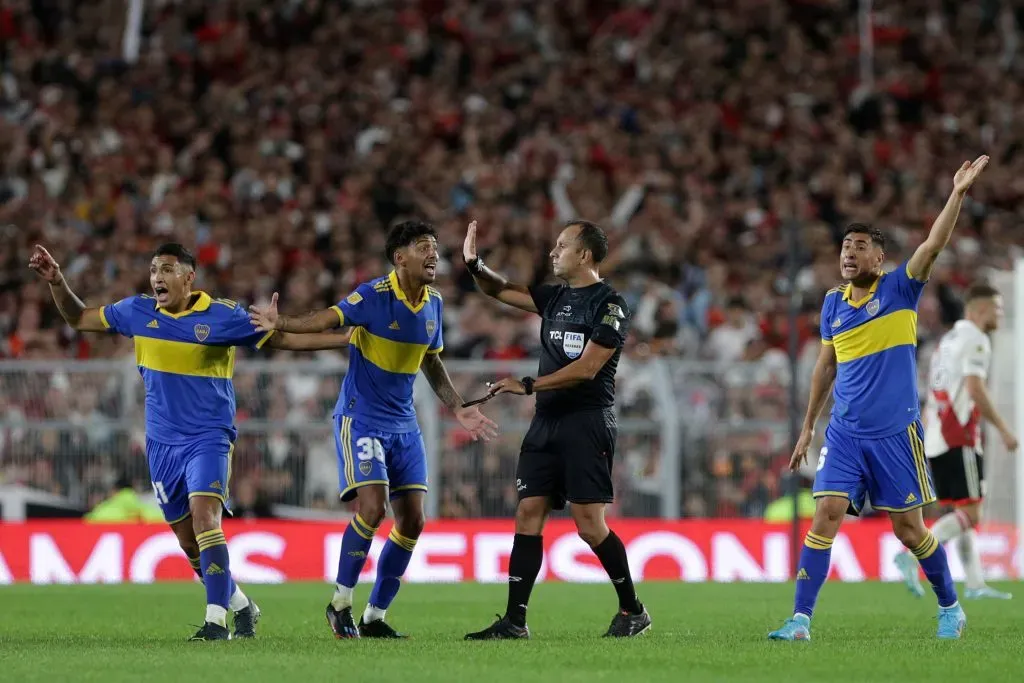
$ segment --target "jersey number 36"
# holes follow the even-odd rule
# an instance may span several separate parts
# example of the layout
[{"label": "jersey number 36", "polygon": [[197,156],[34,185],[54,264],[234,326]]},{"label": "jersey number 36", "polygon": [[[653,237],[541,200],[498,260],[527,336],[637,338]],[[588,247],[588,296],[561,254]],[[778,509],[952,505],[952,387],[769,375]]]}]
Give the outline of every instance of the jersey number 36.
[{"label": "jersey number 36", "polygon": [[385,456],[382,444],[376,439],[368,437],[362,437],[355,442],[358,449],[358,457],[360,461],[369,461],[375,459],[382,463],[384,462]]}]

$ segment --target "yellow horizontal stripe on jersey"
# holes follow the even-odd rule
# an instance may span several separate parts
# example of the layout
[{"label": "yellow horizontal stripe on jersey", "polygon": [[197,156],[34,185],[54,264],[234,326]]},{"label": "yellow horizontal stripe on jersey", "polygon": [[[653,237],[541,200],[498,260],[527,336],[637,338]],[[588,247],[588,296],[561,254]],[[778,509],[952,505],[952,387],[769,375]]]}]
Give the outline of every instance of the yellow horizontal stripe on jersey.
[{"label": "yellow horizontal stripe on jersey", "polygon": [[838,363],[848,362],[884,351],[891,348],[906,345],[915,345],[917,341],[917,313],[911,309],[903,309],[869,321],[849,330],[834,336],[832,340],[835,348]]},{"label": "yellow horizontal stripe on jersey", "polygon": [[428,348],[426,344],[399,342],[377,336],[360,327],[354,330],[350,340],[350,345],[358,348],[365,359],[384,371],[403,374],[416,374],[419,370]]},{"label": "yellow horizontal stripe on jersey", "polygon": [[235,355],[235,347],[219,346],[207,346],[191,343],[136,336],[135,341],[136,361],[139,366],[151,370],[173,374],[224,379],[230,379],[233,374]]}]

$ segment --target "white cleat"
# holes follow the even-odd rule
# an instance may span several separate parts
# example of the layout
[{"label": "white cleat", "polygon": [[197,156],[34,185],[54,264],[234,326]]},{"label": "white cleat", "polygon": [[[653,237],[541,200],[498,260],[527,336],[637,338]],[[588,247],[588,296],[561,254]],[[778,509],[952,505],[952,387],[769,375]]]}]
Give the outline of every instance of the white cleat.
[{"label": "white cleat", "polygon": [[1010,593],[1000,591],[986,585],[980,588],[974,589],[966,589],[964,596],[967,599],[986,599],[1009,600],[1013,597]]}]

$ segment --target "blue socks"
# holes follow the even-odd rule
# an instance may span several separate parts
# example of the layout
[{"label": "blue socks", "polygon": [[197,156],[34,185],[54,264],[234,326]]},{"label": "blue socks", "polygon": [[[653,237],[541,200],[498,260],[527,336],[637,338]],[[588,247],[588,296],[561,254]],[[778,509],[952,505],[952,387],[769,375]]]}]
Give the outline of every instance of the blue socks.
[{"label": "blue socks", "polygon": [[828,575],[830,564],[830,557],[833,540],[809,531],[806,536],[800,557],[798,568],[795,595],[794,614],[801,614],[812,617],[818,595]]},{"label": "blue socks", "polygon": [[957,602],[957,595],[948,565],[947,556],[944,548],[929,531],[921,544],[910,550],[918,560],[938,599],[939,606],[944,608],[954,606]]},{"label": "blue socks", "polygon": [[381,553],[377,567],[377,578],[369,600],[371,606],[380,610],[386,610],[393,600],[400,587],[400,580],[407,568],[417,541],[406,537],[399,533],[396,527],[391,530],[388,539]]},{"label": "blue socks", "polygon": [[228,548],[225,536],[220,528],[195,535],[200,551],[200,565],[207,596],[207,620],[225,627],[226,615],[233,586],[231,575]]},{"label": "blue socks", "polygon": [[367,559],[373,537],[377,530],[365,522],[357,513],[351,521],[343,536],[338,568],[336,583],[341,586],[352,588],[356,585],[360,573]]}]

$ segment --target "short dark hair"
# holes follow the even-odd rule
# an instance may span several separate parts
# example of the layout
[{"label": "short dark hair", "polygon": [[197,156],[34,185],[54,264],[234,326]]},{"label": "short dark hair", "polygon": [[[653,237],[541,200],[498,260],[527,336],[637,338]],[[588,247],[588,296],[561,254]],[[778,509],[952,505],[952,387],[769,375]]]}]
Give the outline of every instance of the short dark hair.
[{"label": "short dark hair", "polygon": [[391,228],[386,239],[385,255],[389,263],[394,264],[394,254],[399,249],[409,246],[422,237],[427,236],[432,237],[436,240],[438,236],[435,228],[429,223],[416,220],[410,220],[398,223]]},{"label": "short dark hair", "polygon": [[874,244],[883,249],[885,248],[886,238],[880,229],[863,223],[853,223],[848,225],[843,234],[843,239],[850,235],[855,233],[868,235]]},{"label": "short dark hair", "polygon": [[603,229],[593,222],[584,220],[574,220],[566,223],[565,227],[579,226],[579,231],[578,238],[585,249],[591,252],[595,264],[601,263],[607,256],[609,250],[607,237]]},{"label": "short dark hair", "polygon": [[179,263],[189,266],[194,270],[197,264],[195,257],[189,250],[179,243],[164,243],[159,246],[153,254],[153,258],[161,256],[172,256],[176,257]]},{"label": "short dark hair", "polygon": [[973,284],[966,290],[963,303],[967,304],[975,300],[992,298],[1000,295],[999,290],[987,283],[982,282]]}]

